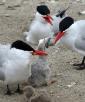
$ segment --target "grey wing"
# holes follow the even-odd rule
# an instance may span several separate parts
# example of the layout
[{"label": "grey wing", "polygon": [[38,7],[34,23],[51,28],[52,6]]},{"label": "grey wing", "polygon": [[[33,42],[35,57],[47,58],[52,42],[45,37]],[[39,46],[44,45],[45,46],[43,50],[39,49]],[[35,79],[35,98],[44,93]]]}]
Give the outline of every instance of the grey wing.
[{"label": "grey wing", "polygon": [[76,48],[80,50],[85,51],[85,20],[83,20],[79,22],[79,25],[77,29],[78,29],[78,30],[77,34],[78,32],[77,37],[75,41],[75,46],[74,44],[75,48]]},{"label": "grey wing", "polygon": [[85,38],[81,38],[83,39],[78,39],[75,41],[75,45],[74,45],[76,49],[83,51],[85,51]]},{"label": "grey wing", "polygon": [[1,68],[0,70],[0,80],[3,80],[4,82],[5,78],[5,74],[2,70]]}]

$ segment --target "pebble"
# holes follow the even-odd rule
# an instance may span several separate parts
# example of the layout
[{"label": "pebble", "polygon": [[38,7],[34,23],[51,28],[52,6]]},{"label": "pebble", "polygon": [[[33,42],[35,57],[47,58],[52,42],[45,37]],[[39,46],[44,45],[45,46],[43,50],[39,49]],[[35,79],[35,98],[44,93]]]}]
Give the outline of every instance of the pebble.
[{"label": "pebble", "polygon": [[75,84],[76,86],[76,82],[70,82],[72,83],[66,86],[69,88],[70,88],[74,86]]},{"label": "pebble", "polygon": [[10,10],[14,10],[16,9],[12,6],[8,6],[7,9]]},{"label": "pebble", "polygon": [[78,12],[79,15],[85,15],[85,11],[80,11],[82,12]]}]

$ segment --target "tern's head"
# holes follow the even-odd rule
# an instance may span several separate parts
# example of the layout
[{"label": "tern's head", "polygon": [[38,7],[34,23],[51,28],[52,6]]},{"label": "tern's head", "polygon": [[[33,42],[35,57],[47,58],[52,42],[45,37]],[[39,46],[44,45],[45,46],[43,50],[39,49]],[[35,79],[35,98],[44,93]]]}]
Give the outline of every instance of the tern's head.
[{"label": "tern's head", "polygon": [[48,54],[44,51],[38,50],[36,50],[26,43],[20,40],[18,40],[16,41],[11,44],[11,48],[14,48],[19,49],[24,51],[28,51],[33,55],[37,55],[41,56],[46,55]]},{"label": "tern's head", "polygon": [[66,30],[67,29],[74,23],[74,19],[71,17],[66,17],[60,22],[59,27],[59,31],[61,31],[61,32]]},{"label": "tern's head", "polygon": [[62,39],[63,35],[67,34],[65,33],[67,29],[69,29],[70,26],[74,23],[74,19],[70,17],[67,17],[65,18],[60,22],[59,27],[59,32],[56,34],[54,42],[55,44],[61,37]]},{"label": "tern's head", "polygon": [[37,19],[43,21],[41,22],[46,22],[50,24],[52,24],[52,20],[53,20],[51,16],[50,17],[50,12],[49,8],[45,5],[39,5],[38,7],[37,5],[37,10],[36,17]]}]

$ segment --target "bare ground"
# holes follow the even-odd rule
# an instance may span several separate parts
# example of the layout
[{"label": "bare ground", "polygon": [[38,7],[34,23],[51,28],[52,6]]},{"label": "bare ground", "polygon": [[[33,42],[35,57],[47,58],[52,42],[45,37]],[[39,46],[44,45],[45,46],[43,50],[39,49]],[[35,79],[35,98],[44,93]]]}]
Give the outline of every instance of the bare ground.
[{"label": "bare ground", "polygon": [[[57,82],[47,87],[45,87],[37,89],[35,90],[40,90],[44,89],[48,91],[50,94],[52,98],[53,102],[85,102],[85,70],[80,70],[82,71],[75,70],[75,68],[71,65],[76,62],[80,62],[82,58],[82,56],[77,53],[70,50],[65,47],[66,46],[60,45],[50,48],[48,59],[49,59],[50,66],[52,70],[52,72]],[[49,7],[51,10],[52,14],[56,13],[58,11],[56,10],[62,9],[68,7],[69,3],[69,0],[56,0],[55,4],[54,1],[38,0],[23,0],[19,7],[14,7],[15,2],[13,3],[14,0],[6,0],[4,4],[2,5],[0,5],[0,42],[3,43],[10,43],[18,39],[23,39],[23,31],[25,31],[28,23],[28,27],[30,24],[32,19],[33,19],[36,6],[37,5],[42,2],[43,3],[45,2]],[[71,7],[67,12],[67,14],[75,18],[75,20],[84,19],[85,19],[85,17],[84,15],[80,16],[78,14],[79,11],[85,10],[85,4],[80,2],[76,2],[78,3],[74,3]],[[21,102],[23,99],[22,95],[15,94],[11,96],[5,96],[4,93],[5,87],[3,83],[0,83],[0,102]],[[2,1],[4,0],[0,0]],[[10,7],[11,6],[13,7]]]}]

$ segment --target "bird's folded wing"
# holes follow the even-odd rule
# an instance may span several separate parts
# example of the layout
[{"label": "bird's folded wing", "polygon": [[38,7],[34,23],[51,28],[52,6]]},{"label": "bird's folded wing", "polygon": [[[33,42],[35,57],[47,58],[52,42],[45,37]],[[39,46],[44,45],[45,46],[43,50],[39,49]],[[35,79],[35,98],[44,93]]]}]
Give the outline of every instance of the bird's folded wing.
[{"label": "bird's folded wing", "polygon": [[77,39],[75,42],[75,43],[74,47],[79,50],[84,51],[85,51],[85,39]]}]

